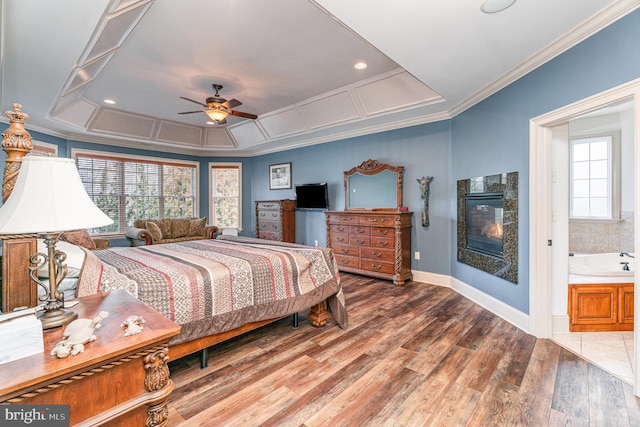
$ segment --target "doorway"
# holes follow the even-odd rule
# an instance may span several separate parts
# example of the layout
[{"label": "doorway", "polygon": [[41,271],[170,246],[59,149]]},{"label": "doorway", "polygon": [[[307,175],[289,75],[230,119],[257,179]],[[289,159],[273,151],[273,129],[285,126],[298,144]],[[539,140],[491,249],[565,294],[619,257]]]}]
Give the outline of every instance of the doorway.
[{"label": "doorway", "polygon": [[[617,308],[628,290],[633,290],[633,271],[624,272],[620,262],[626,260],[634,271],[634,215],[633,207],[635,190],[633,158],[633,102],[626,100],[574,118],[569,123],[552,129],[552,234],[553,238],[552,255],[552,339],[564,347],[584,357],[611,374],[629,383],[633,384],[633,333],[631,324]],[[572,329],[569,324],[567,283],[575,284],[574,304],[579,305],[589,299],[589,310],[594,309],[594,301],[603,302],[608,290],[614,296],[612,304],[597,305],[604,311],[588,319],[582,318]],[[575,194],[570,191],[572,177],[579,179],[574,182]],[[604,313],[613,306],[613,319]],[[575,167],[575,177],[570,171]],[[574,307],[576,315],[580,307]],[[574,207],[570,208],[572,196]]]},{"label": "doorway", "polygon": [[[540,338],[551,338],[553,331],[553,314],[552,310],[553,298],[554,264],[552,260],[556,249],[563,252],[568,258],[568,246],[562,246],[553,216],[552,185],[557,176],[553,175],[553,144],[558,132],[573,119],[625,100],[631,101],[633,107],[634,137],[634,181],[637,182],[640,175],[640,144],[639,140],[640,128],[640,79],[628,83],[535,118],[530,121],[530,219],[529,241],[530,249],[530,332]],[[639,247],[639,238],[640,222],[636,214],[634,220],[634,246]],[[638,333],[640,323],[639,316],[635,316],[635,326],[633,335],[634,347],[638,348]],[[640,396],[640,375],[634,375],[634,393]],[[639,212],[640,198],[636,186],[633,205],[635,212]],[[640,351],[635,351],[635,366],[640,366]],[[640,292],[635,292],[635,306],[640,307]]]}]

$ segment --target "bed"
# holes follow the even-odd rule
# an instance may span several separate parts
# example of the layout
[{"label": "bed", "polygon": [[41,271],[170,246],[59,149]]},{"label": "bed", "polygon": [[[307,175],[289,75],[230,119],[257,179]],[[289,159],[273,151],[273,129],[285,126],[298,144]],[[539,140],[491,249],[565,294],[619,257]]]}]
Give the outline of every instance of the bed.
[{"label": "bed", "polygon": [[[137,247],[116,247],[95,251],[87,251],[77,287],[77,296],[83,296],[121,288],[183,327],[181,333],[170,342],[172,360],[197,351],[270,322],[310,309],[309,320],[315,326],[324,326],[331,315],[342,328],[347,326],[348,318],[336,262],[331,249],[236,236],[220,236],[212,240],[201,240]],[[204,368],[206,361],[206,351],[201,358]]]}]

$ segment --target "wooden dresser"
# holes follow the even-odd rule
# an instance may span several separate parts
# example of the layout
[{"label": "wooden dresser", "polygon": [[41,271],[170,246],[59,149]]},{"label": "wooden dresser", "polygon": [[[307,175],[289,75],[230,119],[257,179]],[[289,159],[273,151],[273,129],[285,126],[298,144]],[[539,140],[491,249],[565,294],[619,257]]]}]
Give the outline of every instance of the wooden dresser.
[{"label": "wooden dresser", "polygon": [[256,238],[295,243],[295,201],[286,199],[284,200],[256,201]]},{"label": "wooden dresser", "polygon": [[392,280],[397,285],[403,285],[405,281],[412,279],[411,266],[411,224],[412,212],[373,211],[330,211],[326,213],[327,231],[327,245],[333,249],[340,270],[365,275]]},{"label": "wooden dresser", "polygon": [[[95,333],[97,340],[86,344],[84,352],[61,359],[49,354],[53,346],[62,339],[63,328],[44,330],[44,352],[0,365],[0,402],[14,404],[69,404],[70,426],[167,426],[168,420],[167,399],[174,387],[167,365],[168,355],[168,340],[179,333],[181,327],[120,289],[109,293],[80,298],[78,304],[72,308],[83,318],[94,318],[101,310],[110,313]],[[130,315],[141,315],[145,322],[143,331],[139,334],[125,337],[121,324]]]}]

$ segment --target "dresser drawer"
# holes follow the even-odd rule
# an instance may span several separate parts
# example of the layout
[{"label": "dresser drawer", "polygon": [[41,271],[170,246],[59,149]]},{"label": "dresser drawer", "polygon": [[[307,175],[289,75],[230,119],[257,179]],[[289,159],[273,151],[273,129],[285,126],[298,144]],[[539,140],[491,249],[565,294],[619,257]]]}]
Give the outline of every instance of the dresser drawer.
[{"label": "dresser drawer", "polygon": [[268,231],[277,232],[281,230],[281,224],[280,222],[270,221],[263,221],[259,223],[258,227],[260,231]]},{"label": "dresser drawer", "polygon": [[381,249],[370,247],[363,247],[360,252],[363,259],[374,260],[382,262],[388,262],[393,263],[395,260],[395,253],[393,249]]},{"label": "dresser drawer", "polygon": [[336,254],[335,255],[335,256],[338,267],[360,268],[360,259],[357,257],[347,256]]},{"label": "dresser drawer", "polygon": [[343,244],[348,245],[349,243],[349,235],[347,234],[338,234],[336,235],[332,234],[330,238],[331,246]]},{"label": "dresser drawer", "polygon": [[333,224],[343,223],[344,224],[357,224],[358,222],[358,216],[348,215],[334,214],[330,214],[329,217],[329,222]]},{"label": "dresser drawer", "polygon": [[348,245],[336,244],[337,245],[332,245],[332,248],[336,256],[340,255],[343,256],[352,256],[356,257],[358,256],[360,251],[359,247],[352,246]]},{"label": "dresser drawer", "polygon": [[278,211],[259,210],[257,216],[258,214],[258,219],[261,221],[280,221],[280,211]]},{"label": "dresser drawer", "polygon": [[379,273],[390,274],[394,274],[395,272],[394,263],[382,262],[377,261],[368,259],[362,259],[360,268],[366,270]]},{"label": "dresser drawer", "polygon": [[281,233],[277,232],[263,231],[259,231],[258,234],[258,238],[267,240],[280,241],[281,239]]},{"label": "dresser drawer", "polygon": [[358,223],[363,225],[376,226],[395,226],[395,218],[392,216],[370,216],[364,215],[359,218]]},{"label": "dresser drawer", "polygon": [[371,238],[368,236],[350,235],[349,238],[349,243],[350,245],[361,246],[370,246],[371,242]]},{"label": "dresser drawer", "polygon": [[347,235],[349,232],[349,227],[348,225],[340,224],[331,224],[329,227],[331,236],[332,235],[336,235],[341,234]]},{"label": "dresser drawer", "polygon": [[372,237],[371,240],[370,246],[377,248],[383,248],[394,249],[395,245],[394,246],[395,240],[393,237],[389,238],[379,237]]},{"label": "dresser drawer", "polygon": [[394,236],[394,228],[382,227],[371,227],[371,234],[372,238],[377,237],[388,237],[393,238]]},{"label": "dresser drawer", "polygon": [[371,228],[366,226],[354,225],[350,226],[349,227],[349,233],[350,235],[355,236],[370,237],[371,235]]},{"label": "dresser drawer", "polygon": [[281,204],[277,202],[268,202],[264,201],[262,202],[256,202],[256,209],[259,210],[280,210],[280,208]]}]

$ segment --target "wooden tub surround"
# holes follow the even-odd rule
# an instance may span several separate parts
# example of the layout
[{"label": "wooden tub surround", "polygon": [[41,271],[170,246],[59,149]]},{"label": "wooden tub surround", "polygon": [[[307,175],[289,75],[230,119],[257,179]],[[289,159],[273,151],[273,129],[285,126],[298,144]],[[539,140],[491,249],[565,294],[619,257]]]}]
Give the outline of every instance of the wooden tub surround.
[{"label": "wooden tub surround", "polygon": [[569,328],[570,332],[622,331],[634,331],[634,283],[606,283],[604,284],[569,284],[568,295],[568,302]]}]

